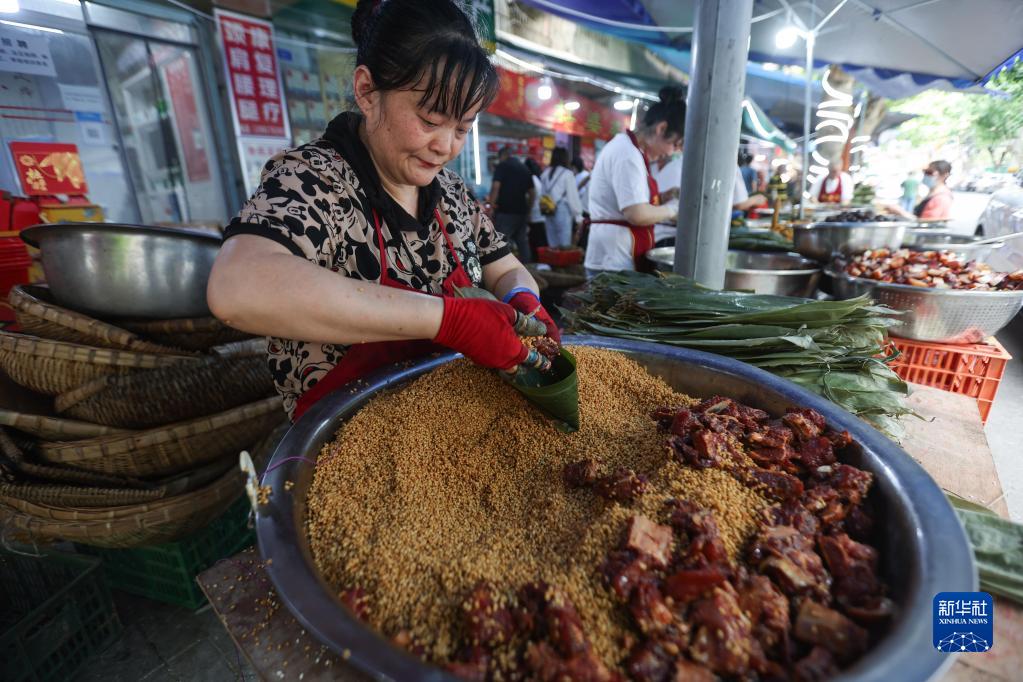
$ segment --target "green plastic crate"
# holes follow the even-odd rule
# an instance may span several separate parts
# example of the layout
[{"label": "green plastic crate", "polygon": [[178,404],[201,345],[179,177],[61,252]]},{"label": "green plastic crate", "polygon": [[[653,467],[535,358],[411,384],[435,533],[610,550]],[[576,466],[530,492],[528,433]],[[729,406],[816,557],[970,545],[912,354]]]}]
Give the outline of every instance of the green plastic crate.
[{"label": "green plastic crate", "polygon": [[78,555],[49,552],[41,557],[26,556],[0,549],[0,678],[6,682],[45,682],[70,679],[82,663],[92,654],[106,647],[118,637],[122,629],[107,586],[102,579],[98,559]]},{"label": "green plastic crate", "polygon": [[191,609],[198,609],[206,600],[196,581],[196,576],[219,560],[237,553],[254,543],[255,532],[247,526],[250,506],[244,494],[225,513],[190,537],[174,542],[128,549],[114,549],[80,546],[78,550],[102,558],[102,573],[111,588]]}]

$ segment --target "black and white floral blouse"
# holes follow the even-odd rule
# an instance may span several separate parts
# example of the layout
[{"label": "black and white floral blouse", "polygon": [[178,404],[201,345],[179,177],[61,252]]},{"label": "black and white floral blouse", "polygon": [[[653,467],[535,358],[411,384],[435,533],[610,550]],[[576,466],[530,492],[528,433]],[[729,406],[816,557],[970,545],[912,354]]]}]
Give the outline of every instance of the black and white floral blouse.
[{"label": "black and white floral blouse", "polygon": [[[433,213],[438,208],[458,258],[475,285],[482,285],[482,267],[511,252],[458,175],[444,168],[431,185],[420,191],[419,219],[412,217],[383,191],[369,156],[357,133],[358,114],[343,114],[332,121],[324,137],[271,158],[264,166],[260,186],[225,230],[225,240],[241,233],[266,237],[288,248],[294,254],[347,277],[379,283],[381,261],[373,221],[374,208],[380,219],[389,277],[419,291],[440,294],[442,282],[456,266]],[[268,361],[275,385],[282,398],[290,417],[299,398],[342,359],[348,346],[268,337]]]}]

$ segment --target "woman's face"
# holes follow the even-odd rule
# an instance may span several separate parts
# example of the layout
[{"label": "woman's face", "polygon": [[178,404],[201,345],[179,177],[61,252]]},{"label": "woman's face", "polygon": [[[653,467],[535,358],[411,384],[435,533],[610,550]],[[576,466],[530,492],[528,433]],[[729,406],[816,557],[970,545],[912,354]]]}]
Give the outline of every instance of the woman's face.
[{"label": "woman's face", "polygon": [[[393,183],[423,187],[429,185],[443,167],[460,153],[479,108],[474,108],[460,121],[439,113],[429,111],[419,106],[423,90],[372,91],[372,87],[360,93],[359,88],[370,75],[361,65],[355,73],[356,100],[366,118],[366,128],[374,161],[383,175]],[[359,70],[365,71],[360,80]]]},{"label": "woman's face", "polygon": [[949,175],[941,173],[937,168],[935,168],[932,166],[928,166],[924,171],[924,176],[929,176],[933,177],[935,181],[938,181],[944,183]]},{"label": "woman's face", "polygon": [[683,139],[681,135],[667,132],[667,123],[663,121],[655,125],[651,135],[647,136],[646,141],[646,153],[648,158],[653,159],[661,159],[682,150]]}]

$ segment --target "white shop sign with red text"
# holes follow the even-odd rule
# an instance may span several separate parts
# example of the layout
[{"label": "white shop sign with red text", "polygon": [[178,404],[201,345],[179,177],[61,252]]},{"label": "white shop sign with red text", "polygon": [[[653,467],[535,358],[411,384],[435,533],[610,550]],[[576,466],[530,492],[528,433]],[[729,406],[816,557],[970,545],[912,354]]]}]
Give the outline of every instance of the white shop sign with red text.
[{"label": "white shop sign with red text", "polygon": [[236,129],[241,136],[290,139],[290,129],[274,44],[273,27],[269,22],[222,10],[214,9],[225,67],[228,87]]}]

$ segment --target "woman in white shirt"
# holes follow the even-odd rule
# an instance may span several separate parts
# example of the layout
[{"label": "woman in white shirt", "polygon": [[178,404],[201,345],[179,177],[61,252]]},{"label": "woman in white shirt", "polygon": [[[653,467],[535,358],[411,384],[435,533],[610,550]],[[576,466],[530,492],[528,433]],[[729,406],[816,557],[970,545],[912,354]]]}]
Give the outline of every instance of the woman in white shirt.
[{"label": "woman in white shirt", "polygon": [[590,173],[586,168],[584,162],[580,156],[573,157],[572,167],[575,172],[575,176],[577,191],[584,216],[588,216],[589,210],[588,205],[588,197],[590,177]]},{"label": "woman in white shirt", "polygon": [[839,204],[846,205],[852,202],[854,191],[854,183],[851,176],[847,173],[842,171],[842,162],[830,162],[828,175],[820,178],[811,185],[810,192],[810,200],[821,204]]},{"label": "woman in white shirt", "polygon": [[531,173],[534,190],[532,202],[529,207],[528,222],[529,226],[528,230],[531,254],[531,259],[536,256],[537,249],[546,245],[545,226],[544,216],[541,214],[539,201],[542,191],[542,187],[539,177],[542,171],[539,163],[532,158],[527,157],[523,162]]},{"label": "woman in white shirt", "polygon": [[675,86],[668,86],[661,89],[659,102],[649,108],[638,130],[620,133],[607,143],[596,160],[589,184],[589,205],[591,223],[585,261],[586,273],[591,276],[605,270],[627,270],[648,268],[644,255],[654,244],[654,224],[674,222],[677,215],[677,205],[660,206],[657,184],[649,171],[648,159],[656,159],[679,150],[682,144],[686,106],[682,89]]},{"label": "woman in white shirt", "polygon": [[567,149],[558,146],[552,153],[550,164],[540,176],[541,196],[549,197],[555,206],[553,213],[544,214],[548,246],[557,248],[570,246],[574,224],[582,220],[582,206],[579,199],[574,174],[569,166]]}]

